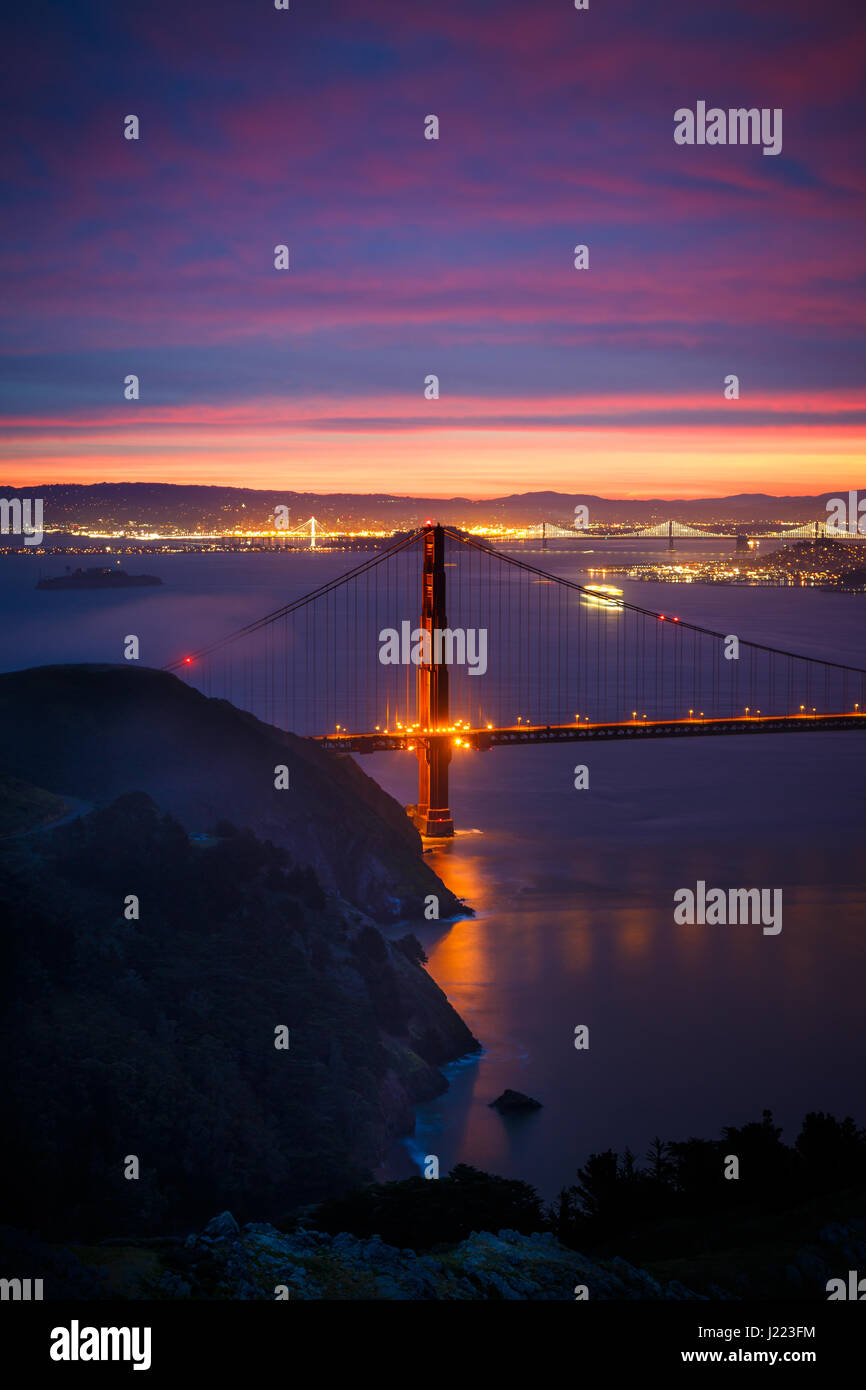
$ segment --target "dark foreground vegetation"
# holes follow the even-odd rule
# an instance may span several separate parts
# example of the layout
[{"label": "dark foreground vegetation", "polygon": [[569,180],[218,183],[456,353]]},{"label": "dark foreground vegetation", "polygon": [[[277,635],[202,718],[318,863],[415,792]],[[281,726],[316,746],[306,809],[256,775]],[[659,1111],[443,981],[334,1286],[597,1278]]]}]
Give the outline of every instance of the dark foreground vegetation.
[{"label": "dark foreground vegetation", "polygon": [[[545,1209],[532,1187],[459,1164],[447,1177],[370,1185],[294,1212],[276,1225],[264,1221],[240,1225],[226,1210],[199,1229],[156,1238],[126,1236],[74,1247],[36,1240],[21,1230],[0,1230],[0,1252],[10,1267],[40,1270],[51,1297],[197,1299],[573,1299],[576,1285],[586,1288],[591,1299],[766,1299],[826,1301],[829,1280],[843,1280],[866,1262],[866,1191],[862,1179],[864,1136],[851,1123],[820,1114],[808,1115],[793,1146],[785,1146],[767,1112],[761,1122],[725,1131],[720,1141],[655,1142],[640,1166],[629,1153],[593,1155],[558,1201]],[[717,1172],[734,1142],[755,1171],[751,1181],[719,1187]]]},{"label": "dark foreground vegetation", "polygon": [[[807,1114],[792,1146],[784,1143],[769,1111],[764,1111],[761,1121],[723,1129],[720,1139],[655,1140],[642,1162],[627,1149],[622,1156],[611,1150],[591,1155],[577,1174],[578,1181],[546,1208],[532,1187],[460,1165],[446,1178],[434,1182],[419,1178],[367,1187],[321,1204],[315,1211],[316,1228],[331,1232],[346,1230],[360,1236],[380,1235],[388,1243],[422,1249],[463,1239],[474,1230],[550,1231],[567,1247],[653,1258],[702,1253],[729,1245],[735,1228],[743,1234],[783,1224],[784,1213],[824,1205],[828,1211],[847,1199],[862,1213],[866,1207],[866,1133],[849,1117],[841,1121],[822,1112]],[[723,1177],[729,1155],[739,1157],[739,1178]]]}]

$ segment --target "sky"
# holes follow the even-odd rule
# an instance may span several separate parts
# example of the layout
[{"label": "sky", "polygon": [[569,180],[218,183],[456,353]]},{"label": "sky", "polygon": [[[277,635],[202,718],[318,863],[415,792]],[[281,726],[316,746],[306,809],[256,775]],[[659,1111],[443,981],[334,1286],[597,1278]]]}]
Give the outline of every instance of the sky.
[{"label": "sky", "polygon": [[[866,8],[860,0],[594,0],[581,12],[568,0],[294,0],[282,11],[269,0],[148,0],[144,2],[29,0],[7,21],[0,96],[2,139],[0,346],[1,483],[156,481],[474,497],[548,489],[622,497],[824,492],[866,484],[864,377]],[[676,145],[674,112],[698,105],[782,109],[783,146],[776,157],[755,146]],[[589,269],[574,269],[574,246],[589,247]],[[274,268],[275,246],[289,246],[289,270]],[[138,116],[140,139],[124,139],[124,118]],[[140,399],[123,398],[128,375],[139,376]],[[725,399],[725,377],[738,376],[740,399]],[[438,116],[439,140],[424,139],[427,116]],[[428,376],[439,377],[439,399],[424,398]]]}]

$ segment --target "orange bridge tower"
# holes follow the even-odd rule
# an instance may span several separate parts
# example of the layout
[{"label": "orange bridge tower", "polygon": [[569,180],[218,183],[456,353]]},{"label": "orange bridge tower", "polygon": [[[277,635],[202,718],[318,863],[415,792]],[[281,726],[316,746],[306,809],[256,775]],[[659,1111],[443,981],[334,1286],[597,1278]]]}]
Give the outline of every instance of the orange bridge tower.
[{"label": "orange bridge tower", "polygon": [[418,667],[417,691],[419,783],[418,805],[412,809],[413,820],[423,836],[446,837],[454,835],[454,824],[449,807],[448,770],[451,757],[451,735],[447,731],[450,722],[449,701],[449,674],[447,665],[436,658],[442,655],[441,644],[435,641],[435,631],[447,629],[446,604],[445,535],[441,524],[427,524],[423,529],[423,550],[421,628],[429,633],[429,662]]}]

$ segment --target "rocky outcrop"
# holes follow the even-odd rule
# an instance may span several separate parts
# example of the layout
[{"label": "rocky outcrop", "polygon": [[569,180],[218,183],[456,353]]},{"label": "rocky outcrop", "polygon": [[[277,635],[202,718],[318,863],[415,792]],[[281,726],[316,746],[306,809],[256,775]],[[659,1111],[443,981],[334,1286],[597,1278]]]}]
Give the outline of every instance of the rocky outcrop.
[{"label": "rocky outcrop", "polygon": [[[326,752],[316,743],[264,724],[223,700],[209,699],[169,673],[124,665],[64,665],[0,674],[0,764],[5,772],[56,794],[105,803],[129,791],[144,790],[191,831],[210,831],[221,819],[252,828],[259,837],[289,849],[296,861],[313,867],[322,885],[384,922],[422,917],[425,896],[438,897],[440,919],[467,911],[424,861],[420,836],[400,805],[363,772],[351,757]],[[289,789],[274,789],[275,766],[289,767]]]},{"label": "rocky outcrop", "polygon": [[866,1219],[829,1222],[807,1245],[796,1249],[787,1265],[765,1245],[748,1273],[742,1270],[743,1246],[734,1246],[728,1268],[733,1287],[706,1281],[711,1264],[705,1256],[684,1256],[680,1262],[685,1283],[666,1272],[651,1273],[620,1258],[589,1257],[563,1246],[548,1232],[525,1235],[509,1230],[472,1233],[467,1239],[427,1254],[385,1244],[378,1236],[362,1239],[344,1232],[333,1235],[303,1228],[287,1234],[262,1221],[239,1226],[231,1212],[222,1212],[199,1233],[153,1241],[114,1240],[73,1250],[39,1242],[25,1232],[0,1228],[0,1259],[6,1268],[38,1271],[45,1281],[44,1299],[89,1299],[274,1300],[278,1295],[293,1300],[521,1300],[574,1301],[577,1287],[584,1286],[588,1300],[738,1301],[827,1300],[826,1281],[866,1264]]},{"label": "rocky outcrop", "polygon": [[[662,1283],[622,1259],[592,1259],[562,1246],[550,1233],[523,1235],[514,1231],[476,1232],[455,1246],[429,1254],[385,1245],[379,1236],[361,1240],[344,1232],[333,1237],[313,1230],[285,1234],[266,1223],[250,1223],[235,1235],[229,1226],[224,1234],[211,1223],[203,1235],[192,1235],[165,1263],[163,1271],[138,1291],[138,1296],[260,1300],[274,1300],[282,1286],[290,1300],[550,1300],[575,1301],[577,1286],[584,1286],[589,1300],[681,1300],[701,1297],[676,1281]],[[227,1214],[218,1219],[228,1227]]]}]

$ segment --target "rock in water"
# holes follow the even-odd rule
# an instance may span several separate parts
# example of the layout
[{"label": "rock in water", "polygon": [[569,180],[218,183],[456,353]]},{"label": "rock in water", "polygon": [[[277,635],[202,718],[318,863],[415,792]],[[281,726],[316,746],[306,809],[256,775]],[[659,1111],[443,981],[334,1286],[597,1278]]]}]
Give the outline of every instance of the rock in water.
[{"label": "rock in water", "polygon": [[514,1089],[506,1089],[497,1099],[490,1103],[490,1108],[496,1108],[500,1114],[521,1111],[528,1111],[540,1108],[542,1103]]}]

